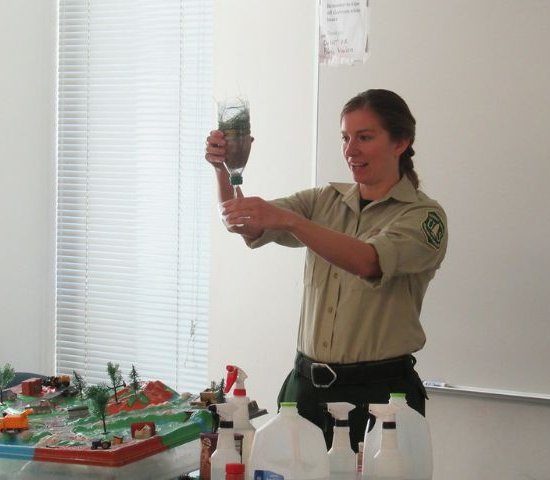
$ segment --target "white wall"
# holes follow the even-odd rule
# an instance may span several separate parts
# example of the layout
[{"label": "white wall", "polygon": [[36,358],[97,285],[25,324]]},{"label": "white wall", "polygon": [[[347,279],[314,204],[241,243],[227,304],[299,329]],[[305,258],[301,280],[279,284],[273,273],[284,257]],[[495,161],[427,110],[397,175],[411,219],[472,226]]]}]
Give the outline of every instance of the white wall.
[{"label": "white wall", "polygon": [[[316,37],[315,22],[316,2],[289,0],[268,3],[257,0],[217,0],[216,5],[216,49],[215,66],[217,98],[237,93],[247,95],[250,101],[252,130],[255,140],[249,163],[244,173],[243,191],[248,195],[260,195],[267,199],[285,195],[312,185],[314,160],[316,83]],[[213,210],[211,297],[209,342],[210,354],[209,372],[212,379],[219,379],[225,374],[225,364],[234,363],[242,367],[250,377],[247,386],[250,395],[271,412],[275,411],[278,388],[293,364],[302,287],[303,251],[271,245],[250,251],[239,237],[230,234],[221,226],[217,213]]]},{"label": "white wall", "polygon": [[55,190],[55,83],[56,61],[56,0],[0,0],[0,60],[1,64],[0,87],[0,160],[2,167],[0,178],[0,217],[2,232],[0,239],[0,366],[9,361],[17,371],[54,372],[54,280]]}]

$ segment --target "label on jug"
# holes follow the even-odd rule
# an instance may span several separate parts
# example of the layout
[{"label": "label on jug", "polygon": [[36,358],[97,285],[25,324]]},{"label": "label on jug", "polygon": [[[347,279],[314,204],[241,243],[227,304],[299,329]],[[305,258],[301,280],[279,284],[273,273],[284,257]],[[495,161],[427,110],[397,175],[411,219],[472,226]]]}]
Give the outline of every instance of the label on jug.
[{"label": "label on jug", "polygon": [[254,475],[254,480],[284,480],[283,476],[273,472],[265,470],[255,470]]}]

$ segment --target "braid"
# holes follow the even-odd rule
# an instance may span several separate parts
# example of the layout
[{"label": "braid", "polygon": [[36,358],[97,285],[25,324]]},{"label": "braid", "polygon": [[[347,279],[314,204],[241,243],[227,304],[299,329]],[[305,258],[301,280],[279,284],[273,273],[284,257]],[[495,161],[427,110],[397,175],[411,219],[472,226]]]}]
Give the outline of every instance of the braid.
[{"label": "braid", "polygon": [[417,173],[414,168],[414,165],[412,157],[414,156],[415,152],[412,146],[413,145],[409,145],[405,151],[401,155],[399,159],[399,170],[400,176],[406,175],[409,179],[413,185],[415,189],[419,189],[419,179]]}]

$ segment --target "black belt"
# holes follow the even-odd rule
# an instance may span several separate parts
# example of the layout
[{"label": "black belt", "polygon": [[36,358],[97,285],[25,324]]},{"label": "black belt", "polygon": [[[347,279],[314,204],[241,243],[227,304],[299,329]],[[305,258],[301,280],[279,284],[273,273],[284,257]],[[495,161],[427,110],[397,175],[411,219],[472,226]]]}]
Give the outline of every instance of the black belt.
[{"label": "black belt", "polygon": [[371,361],[346,364],[325,363],[317,362],[298,352],[296,356],[294,369],[301,375],[311,380],[314,386],[320,388],[328,388],[334,385],[345,385],[362,384],[379,381],[389,378],[402,377],[411,373],[416,362],[415,358],[411,355],[407,355],[400,357],[378,361]]}]

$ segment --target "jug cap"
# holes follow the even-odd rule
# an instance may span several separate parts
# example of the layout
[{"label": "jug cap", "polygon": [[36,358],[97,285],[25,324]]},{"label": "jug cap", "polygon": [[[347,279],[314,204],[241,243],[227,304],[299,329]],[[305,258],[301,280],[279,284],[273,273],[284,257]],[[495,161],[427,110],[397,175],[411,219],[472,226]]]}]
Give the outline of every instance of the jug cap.
[{"label": "jug cap", "polygon": [[241,474],[245,472],[245,464],[229,463],[225,465],[225,469],[226,473],[237,474]]}]

